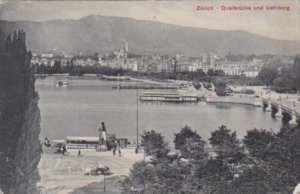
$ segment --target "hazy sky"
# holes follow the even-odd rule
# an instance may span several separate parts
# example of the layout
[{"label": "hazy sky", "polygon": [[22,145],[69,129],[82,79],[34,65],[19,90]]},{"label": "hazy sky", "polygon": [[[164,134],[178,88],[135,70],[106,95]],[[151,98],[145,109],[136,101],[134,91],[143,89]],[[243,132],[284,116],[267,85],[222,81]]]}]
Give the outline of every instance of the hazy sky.
[{"label": "hazy sky", "polygon": [[[300,0],[233,0],[235,1],[224,0],[208,1],[210,0],[194,1],[96,1],[63,1],[33,2],[35,1],[6,3],[0,0],[0,20],[23,20],[42,21],[56,19],[79,19],[85,16],[93,14],[99,15],[127,17],[138,19],[150,20],[179,25],[185,26],[200,27],[211,29],[230,30],[244,30],[265,36],[273,38],[289,40],[300,40]],[[290,11],[252,11],[222,11],[220,7],[229,5],[241,6],[271,6],[290,6]],[[214,6],[214,11],[196,11],[197,5],[202,6]]]}]

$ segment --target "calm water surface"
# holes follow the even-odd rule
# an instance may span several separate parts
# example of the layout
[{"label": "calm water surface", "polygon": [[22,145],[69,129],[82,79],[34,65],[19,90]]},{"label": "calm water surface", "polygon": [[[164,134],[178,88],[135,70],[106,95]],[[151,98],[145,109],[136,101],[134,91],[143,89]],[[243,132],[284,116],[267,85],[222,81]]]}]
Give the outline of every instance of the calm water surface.
[{"label": "calm water surface", "polygon": [[[136,90],[120,90],[112,89],[112,85],[118,84],[118,82],[111,81],[76,79],[68,80],[69,85],[64,87],[57,87],[55,84],[55,78],[49,78],[36,81],[36,88],[38,89],[40,97],[39,105],[42,119],[42,138],[46,136],[51,139],[64,139],[67,135],[78,136],[97,136],[97,131],[102,121],[104,121],[106,125],[108,133],[114,133],[119,137],[125,137],[133,140],[136,136],[137,94]],[[205,139],[209,138],[211,132],[223,124],[229,128],[236,131],[239,137],[243,137],[248,129],[257,128],[261,128],[272,129],[276,131],[282,126],[281,121],[273,119],[270,114],[263,112],[262,108],[256,108],[251,106],[237,105],[227,105],[208,104],[201,102],[194,104],[148,103],[139,102],[139,127],[140,131],[154,129],[162,133],[168,141],[172,141],[175,133],[179,131],[181,127],[188,125],[199,133]],[[139,95],[144,91],[139,90]]]}]

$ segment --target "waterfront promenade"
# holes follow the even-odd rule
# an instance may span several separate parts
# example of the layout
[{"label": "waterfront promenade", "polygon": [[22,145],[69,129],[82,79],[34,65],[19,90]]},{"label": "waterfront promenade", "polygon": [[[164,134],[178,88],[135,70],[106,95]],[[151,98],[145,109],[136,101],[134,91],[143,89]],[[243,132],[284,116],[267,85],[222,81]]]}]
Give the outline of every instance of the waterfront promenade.
[{"label": "waterfront promenade", "polygon": [[108,165],[113,174],[107,177],[117,176],[124,175],[128,175],[132,166],[134,162],[138,161],[143,160],[144,156],[142,152],[135,155],[134,149],[122,149],[122,157],[114,156],[111,151],[105,152],[97,152],[94,150],[82,150],[82,156],[79,157],[77,156],[78,150],[74,151],[70,151],[68,156],[64,156],[60,154],[45,153],[42,157],[39,166],[39,170],[41,177],[40,187],[41,185],[45,193],[50,194],[65,194],[69,193],[75,189],[80,188],[91,183],[95,182],[99,182],[103,180],[103,176],[96,176],[84,175],[85,172],[89,171],[91,167],[95,166],[96,164],[101,165]]}]

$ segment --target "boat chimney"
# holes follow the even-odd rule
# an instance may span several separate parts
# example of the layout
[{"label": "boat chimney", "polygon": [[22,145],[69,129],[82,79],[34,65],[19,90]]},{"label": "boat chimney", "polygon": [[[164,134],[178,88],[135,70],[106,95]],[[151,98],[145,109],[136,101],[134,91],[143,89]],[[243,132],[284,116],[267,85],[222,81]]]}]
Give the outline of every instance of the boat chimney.
[{"label": "boat chimney", "polygon": [[103,122],[101,123],[102,127],[102,131],[106,131],[105,123]]}]

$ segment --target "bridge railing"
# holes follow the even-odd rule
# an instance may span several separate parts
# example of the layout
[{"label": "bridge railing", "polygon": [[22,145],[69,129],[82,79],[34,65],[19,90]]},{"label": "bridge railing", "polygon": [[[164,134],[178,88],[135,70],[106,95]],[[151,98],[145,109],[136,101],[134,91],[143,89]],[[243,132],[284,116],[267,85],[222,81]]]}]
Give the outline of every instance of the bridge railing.
[{"label": "bridge railing", "polygon": [[284,98],[280,99],[271,99],[267,98],[263,97],[262,98],[264,102],[269,102],[271,100],[271,103],[276,106],[277,106],[281,105],[283,109],[284,109],[291,112],[295,110],[295,113],[296,111],[297,115],[300,115],[300,103],[296,101]]}]

